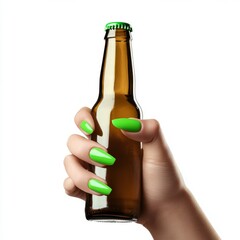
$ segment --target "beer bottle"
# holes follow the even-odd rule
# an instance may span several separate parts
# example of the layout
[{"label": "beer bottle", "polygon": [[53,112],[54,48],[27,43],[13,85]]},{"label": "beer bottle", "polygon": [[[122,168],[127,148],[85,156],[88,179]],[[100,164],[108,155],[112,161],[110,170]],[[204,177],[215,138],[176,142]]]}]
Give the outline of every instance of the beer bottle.
[{"label": "beer bottle", "polygon": [[112,125],[112,120],[119,118],[141,118],[141,109],[136,101],[135,94],[133,61],[132,56],[131,35],[132,29],[130,24],[122,22],[111,22],[106,25],[105,44],[103,59],[100,77],[100,83],[98,99],[92,109],[92,115],[95,122],[95,130],[90,138],[99,143],[105,147],[111,155],[116,158],[114,165],[105,167],[90,166],[89,170],[107,181],[108,186],[112,187],[112,191],[109,196],[104,196],[87,195],[85,211],[87,220],[115,222],[121,222],[136,221],[140,212],[141,187],[142,151],[141,143],[131,140],[123,135],[121,131]]}]

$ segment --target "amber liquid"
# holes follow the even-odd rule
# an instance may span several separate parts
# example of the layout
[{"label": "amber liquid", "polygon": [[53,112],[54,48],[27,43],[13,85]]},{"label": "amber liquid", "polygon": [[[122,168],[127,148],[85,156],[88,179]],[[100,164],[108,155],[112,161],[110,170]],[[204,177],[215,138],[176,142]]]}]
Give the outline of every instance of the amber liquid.
[{"label": "amber liquid", "polygon": [[[107,196],[98,196],[87,194],[85,213],[88,220],[107,221],[119,222],[136,221],[140,215],[141,197],[141,185],[142,151],[141,143],[132,140],[124,136],[121,131],[112,125],[112,119],[121,118],[141,118],[141,111],[134,98],[133,87],[133,76],[129,33],[126,31],[121,30],[107,33],[105,50],[100,83],[100,94],[97,102],[92,109],[92,113],[95,123],[95,131],[90,138],[106,147],[109,153],[117,159],[113,166],[102,167],[90,166],[89,170],[93,172],[100,177],[106,180],[108,185],[112,188],[111,194]],[[114,34],[114,38],[108,38],[110,34]],[[112,59],[115,59],[113,64]]]}]

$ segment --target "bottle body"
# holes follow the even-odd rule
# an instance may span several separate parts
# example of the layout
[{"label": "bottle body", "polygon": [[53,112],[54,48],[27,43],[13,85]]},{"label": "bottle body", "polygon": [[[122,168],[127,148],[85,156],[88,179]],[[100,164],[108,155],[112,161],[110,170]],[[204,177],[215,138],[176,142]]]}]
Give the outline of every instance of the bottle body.
[{"label": "bottle body", "polygon": [[96,141],[106,147],[109,153],[117,159],[114,165],[102,168],[94,166],[91,166],[90,170],[102,178],[106,180],[108,185],[113,189],[109,196],[100,196],[88,195],[86,203],[86,215],[87,219],[103,221],[136,221],[139,215],[140,209],[141,187],[141,163],[142,154],[141,143],[129,139],[123,135],[119,129],[117,129],[112,125],[111,120],[117,118],[128,117],[141,118],[140,110],[130,102],[128,104],[126,99],[120,99],[111,107],[111,101],[108,103],[103,101],[95,105],[92,110],[92,115],[95,121],[96,127],[95,132],[92,136],[92,140]]},{"label": "bottle body", "polygon": [[141,118],[141,111],[135,99],[134,92],[134,81],[130,41],[128,31],[122,29],[107,32],[106,42],[103,62],[100,80],[100,92],[98,100],[92,109],[92,115],[95,122],[95,130],[91,137],[91,139],[99,143],[105,147],[111,155],[117,159],[114,165],[105,167],[89,166],[89,170],[107,181],[107,183],[112,189],[111,195],[105,196],[98,196],[87,194],[85,212],[87,220],[108,221],[116,222],[121,221],[136,221],[140,213],[141,201],[141,189],[142,161],[142,148],[141,143],[132,140],[123,135],[121,131],[112,125],[112,120],[119,118]]}]

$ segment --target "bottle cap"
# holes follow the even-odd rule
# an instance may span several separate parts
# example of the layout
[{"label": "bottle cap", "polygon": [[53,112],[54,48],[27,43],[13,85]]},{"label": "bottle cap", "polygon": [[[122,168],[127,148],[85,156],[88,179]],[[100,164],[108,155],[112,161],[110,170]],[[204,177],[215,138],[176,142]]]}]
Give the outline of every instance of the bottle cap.
[{"label": "bottle cap", "polygon": [[132,32],[132,28],[131,25],[125,22],[109,22],[111,23],[107,23],[105,27],[105,30],[109,30],[120,29],[124,29],[129,31]]}]

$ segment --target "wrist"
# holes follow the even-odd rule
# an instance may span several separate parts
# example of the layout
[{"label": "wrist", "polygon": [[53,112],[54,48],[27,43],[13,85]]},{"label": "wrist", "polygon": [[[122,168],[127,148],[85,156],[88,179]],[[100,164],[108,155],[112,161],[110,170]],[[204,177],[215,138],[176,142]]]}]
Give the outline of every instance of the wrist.
[{"label": "wrist", "polygon": [[160,239],[169,240],[182,240],[180,239],[188,240],[192,239],[197,240],[218,240],[220,239],[217,234],[212,227],[198,205],[190,191],[185,187],[180,190],[176,196],[172,198],[167,202],[160,204],[156,212],[152,214],[150,220],[144,225],[149,231],[155,240],[162,240]]},{"label": "wrist", "polygon": [[192,196],[189,190],[184,186],[183,185],[176,194],[163,202],[158,203],[158,205],[153,209],[149,212],[149,216],[144,219],[147,219],[142,225],[149,230],[152,235],[154,235],[154,232],[160,228],[162,228],[163,223],[167,221],[165,220],[169,217],[169,213],[171,216],[179,206],[183,204],[189,204],[187,203]]}]

